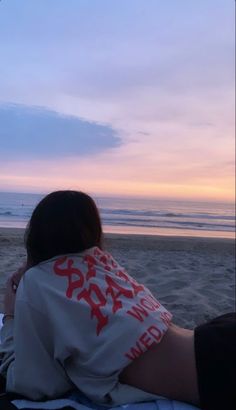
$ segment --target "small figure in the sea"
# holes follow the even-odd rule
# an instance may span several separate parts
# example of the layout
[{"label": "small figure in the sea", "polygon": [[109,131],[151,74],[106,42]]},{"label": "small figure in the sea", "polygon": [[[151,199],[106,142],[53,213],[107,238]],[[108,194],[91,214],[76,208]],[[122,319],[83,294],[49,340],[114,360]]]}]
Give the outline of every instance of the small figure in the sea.
[{"label": "small figure in the sea", "polygon": [[172,315],[155,298],[147,288],[131,277],[103,247],[103,237],[100,216],[93,199],[84,193],[73,191],[57,191],[48,195],[36,206],[26,230],[25,239],[27,262],[8,281],[5,296],[3,326],[1,333],[2,343],[0,349],[0,372],[6,379],[7,392],[14,392],[35,400],[50,399],[64,395],[77,388],[96,403],[113,406],[124,403],[153,400],[159,395],[197,405],[206,410],[233,410],[236,402],[235,394],[236,376],[235,371],[236,361],[234,348],[236,343],[235,314],[224,315],[192,330],[177,327],[172,321]]}]

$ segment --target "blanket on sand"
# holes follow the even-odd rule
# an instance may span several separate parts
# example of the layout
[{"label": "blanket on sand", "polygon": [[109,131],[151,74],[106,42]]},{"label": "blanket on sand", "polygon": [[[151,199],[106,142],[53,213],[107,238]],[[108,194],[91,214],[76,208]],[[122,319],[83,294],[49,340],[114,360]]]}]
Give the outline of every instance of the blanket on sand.
[{"label": "blanket on sand", "polygon": [[[95,405],[87,399],[82,396],[63,398],[42,402],[36,402],[28,400],[22,399],[11,398],[7,395],[3,395],[0,399],[0,409],[3,410],[71,410],[108,410],[107,407]],[[198,410],[197,408],[191,405],[163,398],[155,401],[142,403],[133,403],[111,408],[113,410]]]}]

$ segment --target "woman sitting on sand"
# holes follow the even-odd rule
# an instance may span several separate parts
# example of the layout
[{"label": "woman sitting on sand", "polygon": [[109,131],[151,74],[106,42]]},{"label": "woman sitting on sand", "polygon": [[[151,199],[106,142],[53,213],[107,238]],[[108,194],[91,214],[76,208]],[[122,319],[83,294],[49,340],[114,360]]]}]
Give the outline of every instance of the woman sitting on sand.
[{"label": "woman sitting on sand", "polygon": [[6,391],[20,394],[34,400],[59,397],[77,388],[96,403],[113,405],[154,399],[158,395],[199,405],[208,410],[232,410],[235,404],[235,382],[233,347],[235,340],[235,316],[229,315],[216,319],[192,331],[178,327],[172,323],[172,316],[154,297],[149,290],[129,276],[110,254],[103,250],[101,221],[94,201],[86,194],[74,191],[58,191],[48,195],[36,206],[26,231],[25,239],[27,254],[27,264],[12,276],[7,283],[0,355],[1,360],[0,373],[6,377]]}]

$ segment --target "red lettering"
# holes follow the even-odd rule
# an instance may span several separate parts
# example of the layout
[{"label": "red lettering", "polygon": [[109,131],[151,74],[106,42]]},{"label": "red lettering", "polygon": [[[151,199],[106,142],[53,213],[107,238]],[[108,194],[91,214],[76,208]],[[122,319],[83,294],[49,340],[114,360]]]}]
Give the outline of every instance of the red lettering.
[{"label": "red lettering", "polygon": [[118,268],[118,265],[112,256],[108,253],[107,254],[109,261],[111,267],[115,269]]},{"label": "red lettering", "polygon": [[145,288],[145,287],[137,282],[134,278],[132,278],[125,273],[124,271],[120,270],[115,274],[119,277],[123,279],[132,286],[132,287],[134,291],[134,295],[136,295],[140,292],[146,289]]},{"label": "red lettering", "polygon": [[168,312],[162,312],[160,315],[161,318],[163,322],[166,326],[169,326],[172,318],[172,315]]},{"label": "red lettering", "polygon": [[140,304],[147,309],[151,311],[155,311],[156,309],[151,302],[146,299],[147,298],[143,298],[140,300]]},{"label": "red lettering", "polygon": [[[73,266],[74,261],[71,259],[67,259],[67,257],[63,257],[56,260],[53,267],[55,273],[60,276],[67,276],[68,280],[68,287],[66,293],[67,298],[72,298],[73,292],[77,289],[82,287],[84,283],[84,277],[82,272],[78,269]],[[79,279],[73,281],[72,276],[72,275],[76,275]],[[67,262],[67,265],[64,269],[60,266]]]},{"label": "red lettering", "polygon": [[108,262],[108,258],[104,255],[103,255],[100,257],[100,261],[105,265],[107,265]]},{"label": "red lettering", "polygon": [[139,339],[142,344],[143,344],[146,349],[149,349],[154,343],[148,335],[146,331]]},{"label": "red lettering", "polygon": [[99,256],[102,255],[102,252],[97,246],[94,250],[94,254],[95,256]]},{"label": "red lettering", "polygon": [[127,298],[133,298],[134,296],[132,291],[122,287],[116,282],[115,282],[113,278],[106,274],[105,279],[108,286],[106,291],[106,295],[111,295],[113,301],[113,305],[112,312],[115,313],[118,309],[122,308],[123,305],[120,299],[118,298],[122,295],[125,296]]},{"label": "red lettering", "polygon": [[102,263],[105,270],[110,271],[112,270],[111,266],[109,266],[109,261],[110,263],[109,259],[110,259],[108,254],[107,256],[103,253],[98,254],[99,257],[99,261]]},{"label": "red lettering", "polygon": [[103,263],[104,267],[105,270],[110,271],[111,271],[111,267],[109,265],[109,259],[106,255],[102,255],[104,256],[100,257],[100,261]]},{"label": "red lettering", "polygon": [[[97,324],[96,333],[98,336],[101,331],[103,327],[107,325],[108,321],[108,316],[103,315],[101,308],[102,307],[106,305],[106,299],[102,293],[99,287],[95,284],[90,284],[88,289],[84,289],[77,297],[78,300],[83,299],[90,305],[91,309],[91,319],[95,316],[98,322]],[[94,294],[94,298],[93,299],[92,294]]]},{"label": "red lettering", "polygon": [[117,268],[118,266],[116,262],[112,259],[111,258],[111,262],[112,268]]},{"label": "red lettering", "polygon": [[86,262],[88,267],[88,271],[86,275],[86,280],[90,280],[89,279],[96,276],[96,270],[94,266],[96,265],[96,261],[94,257],[90,255],[86,255],[84,258],[84,262]]},{"label": "red lettering", "polygon": [[148,312],[141,306],[138,304],[136,304],[136,305],[132,307],[132,309],[127,311],[126,313],[132,316],[139,321],[142,322],[144,321],[144,317],[145,317],[149,316]]},{"label": "red lettering", "polygon": [[152,304],[153,302],[153,306],[155,306],[156,310],[161,306],[160,302],[151,294],[148,294],[146,297],[146,299],[149,299]]},{"label": "red lettering", "polygon": [[135,346],[130,349],[129,353],[126,353],[125,355],[129,360],[133,360],[139,357],[143,352],[143,351],[138,341]]},{"label": "red lettering", "polygon": [[160,303],[156,300],[154,300],[156,299],[150,296],[152,295],[148,295],[146,296],[140,300],[140,304],[147,309],[151,311],[155,311],[160,307]]},{"label": "red lettering", "polygon": [[147,330],[147,331],[156,341],[158,344],[161,340],[162,336],[162,332],[155,326],[150,326]]}]

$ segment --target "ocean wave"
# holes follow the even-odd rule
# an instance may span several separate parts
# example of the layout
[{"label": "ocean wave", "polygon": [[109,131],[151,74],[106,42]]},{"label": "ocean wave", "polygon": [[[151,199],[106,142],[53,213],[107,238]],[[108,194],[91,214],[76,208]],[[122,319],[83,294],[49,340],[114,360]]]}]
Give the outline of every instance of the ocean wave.
[{"label": "ocean wave", "polygon": [[136,221],[134,224],[133,221],[117,220],[118,221],[104,219],[103,222],[105,225],[116,226],[126,226],[152,228],[183,229],[192,230],[218,231],[233,232],[235,231],[235,226],[231,225],[219,224],[212,224],[204,223],[206,224],[198,223],[186,223],[188,222],[177,223],[168,224],[164,220],[163,223],[158,222],[152,223],[143,223],[140,221]]},{"label": "ocean wave", "polygon": [[166,217],[173,218],[181,218],[198,219],[227,220],[232,221],[230,220],[235,221],[235,216],[233,215],[229,215],[215,214],[195,212],[196,213],[178,213],[162,211],[135,210],[120,209],[120,210],[114,209],[116,210],[100,208],[100,211],[102,215],[125,215],[149,217],[158,217],[162,218]]},{"label": "ocean wave", "polygon": [[18,212],[8,211],[2,211],[4,212],[0,212],[0,217],[5,217],[27,219],[30,217],[31,213],[32,212],[20,212],[16,213]]},{"label": "ocean wave", "polygon": [[4,212],[0,212],[0,216],[13,216],[12,212],[10,211],[6,211]]}]

